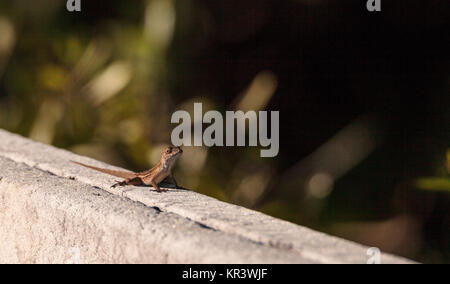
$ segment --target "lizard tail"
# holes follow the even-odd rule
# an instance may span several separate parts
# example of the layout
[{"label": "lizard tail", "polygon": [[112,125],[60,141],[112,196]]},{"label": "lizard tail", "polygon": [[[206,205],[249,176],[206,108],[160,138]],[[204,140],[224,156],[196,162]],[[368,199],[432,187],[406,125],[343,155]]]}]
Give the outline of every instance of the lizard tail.
[{"label": "lizard tail", "polygon": [[102,168],[100,168],[84,164],[79,162],[73,161],[71,159],[71,162],[97,171],[108,174],[114,176],[126,179],[136,177],[136,174],[132,172],[121,171],[113,170]]}]

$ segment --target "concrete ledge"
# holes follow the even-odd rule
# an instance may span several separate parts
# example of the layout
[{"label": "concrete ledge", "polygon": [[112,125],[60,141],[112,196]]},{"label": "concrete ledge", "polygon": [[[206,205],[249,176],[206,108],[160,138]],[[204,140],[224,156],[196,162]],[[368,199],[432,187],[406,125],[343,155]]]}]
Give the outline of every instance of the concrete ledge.
[{"label": "concrete ledge", "polygon": [[[0,130],[0,221],[0,263],[64,263],[68,262],[95,263],[367,263],[367,247],[318,232],[241,207],[223,202],[194,192],[170,189],[161,195],[144,187],[127,187],[123,190],[109,188],[115,178],[71,164],[69,159],[103,167],[116,168],[106,164],[37,142]],[[406,259],[382,253],[381,263],[413,263]]]}]

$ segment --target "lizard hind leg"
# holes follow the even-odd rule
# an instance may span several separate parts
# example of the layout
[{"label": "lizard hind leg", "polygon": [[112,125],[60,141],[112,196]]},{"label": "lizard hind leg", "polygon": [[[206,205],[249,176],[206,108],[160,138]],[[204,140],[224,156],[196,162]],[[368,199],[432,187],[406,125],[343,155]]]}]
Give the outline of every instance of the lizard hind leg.
[{"label": "lizard hind leg", "polygon": [[111,188],[114,188],[118,186],[122,186],[126,185],[126,181],[117,181],[116,179],[116,183],[112,185],[111,184]]},{"label": "lizard hind leg", "polygon": [[118,186],[132,185],[139,186],[137,185],[142,185],[143,183],[141,179],[142,178],[137,177],[126,179],[123,181],[118,181],[110,187],[114,188]]}]

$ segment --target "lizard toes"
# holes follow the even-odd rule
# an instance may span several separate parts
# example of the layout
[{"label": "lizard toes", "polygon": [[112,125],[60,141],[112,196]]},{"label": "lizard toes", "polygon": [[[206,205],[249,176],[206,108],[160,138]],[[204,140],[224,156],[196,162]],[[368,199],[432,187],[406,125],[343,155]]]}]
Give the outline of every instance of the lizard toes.
[{"label": "lizard toes", "polygon": [[118,186],[123,185],[121,181],[115,181],[117,182],[110,187],[113,188],[114,188]]}]

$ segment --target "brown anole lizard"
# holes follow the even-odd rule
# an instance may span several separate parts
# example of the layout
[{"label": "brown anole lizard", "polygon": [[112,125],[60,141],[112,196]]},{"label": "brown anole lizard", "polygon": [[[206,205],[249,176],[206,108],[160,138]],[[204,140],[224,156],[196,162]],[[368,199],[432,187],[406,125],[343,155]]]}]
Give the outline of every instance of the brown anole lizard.
[{"label": "brown anole lizard", "polygon": [[175,186],[175,187],[179,188],[172,174],[172,168],[176,161],[183,152],[180,147],[167,147],[162,153],[160,160],[154,167],[146,171],[136,173],[134,172],[120,171],[101,168],[96,167],[73,161],[72,162],[85,167],[104,173],[117,177],[124,178],[125,180],[118,182],[111,186],[112,187],[130,185],[151,185],[158,192],[164,191],[157,185],[162,181],[169,177],[171,178]]}]

